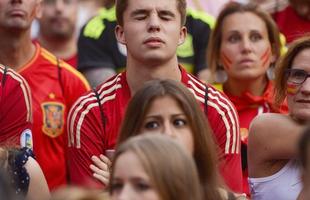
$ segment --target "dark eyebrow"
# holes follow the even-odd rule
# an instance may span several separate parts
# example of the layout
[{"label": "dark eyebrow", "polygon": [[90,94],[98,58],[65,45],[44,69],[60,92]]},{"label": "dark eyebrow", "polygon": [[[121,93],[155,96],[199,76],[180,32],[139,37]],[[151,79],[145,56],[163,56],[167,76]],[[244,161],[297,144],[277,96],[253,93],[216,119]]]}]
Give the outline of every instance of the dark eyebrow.
[{"label": "dark eyebrow", "polygon": [[159,14],[168,16],[175,17],[175,14],[172,12],[168,10],[161,10],[160,9]]},{"label": "dark eyebrow", "polygon": [[138,9],[134,11],[129,15],[132,17],[136,16],[137,15],[144,14],[148,13],[148,11],[144,9]]},{"label": "dark eyebrow", "polygon": [[[137,15],[143,14],[147,14],[149,11],[145,9],[138,9],[134,11],[129,15],[132,17],[136,16]],[[160,10],[158,11],[159,15],[163,15],[168,16],[175,17],[175,14],[172,12],[168,10]]]}]

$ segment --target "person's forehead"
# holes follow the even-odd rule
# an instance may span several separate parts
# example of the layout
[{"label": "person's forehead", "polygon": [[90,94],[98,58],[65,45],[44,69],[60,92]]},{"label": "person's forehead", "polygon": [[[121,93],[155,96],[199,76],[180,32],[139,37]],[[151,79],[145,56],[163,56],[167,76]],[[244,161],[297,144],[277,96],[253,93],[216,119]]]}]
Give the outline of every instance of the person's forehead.
[{"label": "person's forehead", "polygon": [[177,0],[128,0],[128,3],[127,10],[130,11],[143,9],[144,10],[155,10],[153,9],[160,10],[164,10],[177,11]]}]

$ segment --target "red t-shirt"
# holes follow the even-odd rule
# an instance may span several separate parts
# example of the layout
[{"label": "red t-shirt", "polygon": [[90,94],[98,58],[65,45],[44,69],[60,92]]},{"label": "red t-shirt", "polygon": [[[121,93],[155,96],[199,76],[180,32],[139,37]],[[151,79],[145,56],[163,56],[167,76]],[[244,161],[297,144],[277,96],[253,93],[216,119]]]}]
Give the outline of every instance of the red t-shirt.
[{"label": "red t-shirt", "polygon": [[36,43],[36,52],[33,58],[19,70],[20,74],[28,81],[32,93],[33,111],[33,131],[34,151],[36,158],[42,169],[47,180],[50,189],[54,189],[56,187],[67,183],[66,161],[67,162],[65,153],[67,144],[67,133],[66,124],[67,114],[72,105],[77,98],[90,89],[86,79],[75,69],[63,61],[58,59],[53,55]]},{"label": "red t-shirt", "polygon": [[[98,155],[105,152],[105,150],[114,148],[117,140],[117,136],[126,110],[127,105],[131,97],[130,90],[126,78],[126,71],[115,76],[96,88],[100,97],[101,105],[105,119],[105,128],[103,128],[103,124],[99,107],[95,94],[91,92],[79,98],[70,111],[68,116],[69,146],[69,152],[71,179],[73,184],[82,185],[90,187],[102,187],[103,185],[92,177],[92,172],[89,168],[92,155]],[[223,156],[224,162],[220,165],[220,170],[229,187],[235,191],[242,192],[242,177],[240,147],[240,140],[238,116],[232,103],[221,93],[216,90],[211,86],[208,86],[208,118]],[[181,69],[182,75],[182,83],[187,86],[190,91],[194,93],[197,101],[201,103],[202,108],[204,108],[205,96],[205,84],[188,73]]]},{"label": "red t-shirt", "polygon": [[310,21],[302,18],[302,16],[301,18],[289,4],[285,9],[274,14],[273,13],[273,17],[277,24],[279,28],[280,32],[284,34],[286,38],[288,43],[289,43],[296,39],[301,37],[310,32]]},{"label": "red t-shirt", "polygon": [[[11,69],[6,68],[2,65],[0,65],[0,123],[0,144],[5,145],[20,145],[20,140],[21,134],[27,132],[31,134],[32,122],[32,114],[31,95],[30,90],[28,84],[23,77]],[[28,141],[31,142],[31,139]]]}]

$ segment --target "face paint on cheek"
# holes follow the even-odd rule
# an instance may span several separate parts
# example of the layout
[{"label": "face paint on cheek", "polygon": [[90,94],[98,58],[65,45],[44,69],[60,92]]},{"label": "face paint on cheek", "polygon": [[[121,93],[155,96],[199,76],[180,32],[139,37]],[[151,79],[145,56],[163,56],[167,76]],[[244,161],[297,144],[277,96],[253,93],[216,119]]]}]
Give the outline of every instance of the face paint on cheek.
[{"label": "face paint on cheek", "polygon": [[232,65],[232,61],[227,57],[229,56],[226,56],[223,52],[221,55],[221,59],[223,62],[224,66],[228,69],[230,69]]},{"label": "face paint on cheek", "polygon": [[292,96],[296,94],[298,90],[298,85],[293,84],[289,84],[288,82],[287,87],[287,95],[288,95]]},{"label": "face paint on cheek", "polygon": [[271,53],[270,47],[267,48],[267,49],[261,57],[260,59],[262,62],[262,67],[266,67],[265,66],[270,59]]}]

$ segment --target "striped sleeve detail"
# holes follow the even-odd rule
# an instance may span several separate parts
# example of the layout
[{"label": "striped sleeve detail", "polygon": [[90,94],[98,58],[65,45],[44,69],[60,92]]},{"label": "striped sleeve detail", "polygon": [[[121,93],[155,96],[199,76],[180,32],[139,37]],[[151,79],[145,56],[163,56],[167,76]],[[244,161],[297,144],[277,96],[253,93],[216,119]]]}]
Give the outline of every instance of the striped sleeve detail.
[{"label": "striped sleeve detail", "polygon": [[[59,60],[60,64],[59,62],[60,67],[65,69],[71,73],[75,76],[79,78],[83,83],[86,89],[89,90],[90,90],[90,87],[88,82],[84,76],[78,71],[72,67],[72,66],[60,59]],[[57,61],[57,57],[52,54],[45,49],[43,48],[41,48],[41,52],[42,56],[54,65],[56,66],[58,65]]]},{"label": "striped sleeve detail", "polygon": [[[208,99],[210,99],[207,104],[212,107],[218,112],[221,117],[226,128],[225,154],[230,154],[239,153],[240,137],[239,123],[238,116],[234,107],[232,103],[224,96],[220,92],[216,90],[212,87],[208,87]],[[205,103],[205,92],[206,86],[195,78],[192,75],[188,74],[189,78],[188,84],[191,86],[190,90],[194,95],[199,102]]]},{"label": "striped sleeve detail", "polygon": [[[32,110],[31,93],[30,88],[28,84],[22,76],[11,69],[8,68],[7,75],[14,79],[15,80],[20,83],[20,86],[22,90],[24,98],[25,105],[27,110],[27,116],[26,120],[29,122],[32,122]],[[1,73],[4,73],[4,69],[2,66],[0,69]]]},{"label": "striped sleeve detail", "polygon": [[[69,113],[68,116],[69,121],[68,126],[68,138],[69,146],[74,146],[77,148],[81,148],[81,128],[83,124],[85,117],[90,111],[92,109],[99,106],[98,103],[97,99],[94,92],[91,92],[86,95],[80,97],[75,103]],[[115,99],[117,89],[121,88],[121,84],[119,84],[120,79],[119,75],[113,79],[103,84],[98,90],[99,97],[101,105],[103,105],[108,101]]]}]

